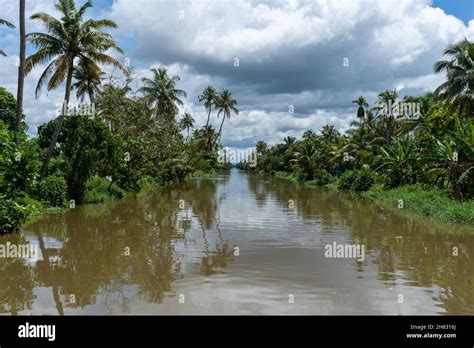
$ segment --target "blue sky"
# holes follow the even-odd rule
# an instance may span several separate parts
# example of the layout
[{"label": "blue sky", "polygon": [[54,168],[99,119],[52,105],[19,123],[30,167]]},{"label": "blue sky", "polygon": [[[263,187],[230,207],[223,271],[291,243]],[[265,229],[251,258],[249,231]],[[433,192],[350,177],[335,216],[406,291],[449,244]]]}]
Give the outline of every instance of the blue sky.
[{"label": "blue sky", "polygon": [[[467,37],[474,41],[474,21],[473,0],[350,0],[345,1],[319,0],[279,0],[258,2],[251,0],[95,0],[89,15],[95,18],[110,18],[118,23],[119,29],[110,32],[126,53],[116,57],[123,62],[129,60],[136,72],[135,84],[139,85],[142,77],[149,76],[150,67],[166,67],[170,73],[181,76],[179,87],[189,93],[181,113],[190,112],[199,127],[206,122],[207,114],[198,100],[199,93],[210,84],[219,90],[227,87],[238,101],[239,115],[226,122],[223,135],[224,146],[248,148],[260,140],[273,144],[288,136],[301,136],[304,131],[310,129],[317,131],[327,124],[331,124],[341,131],[347,130],[357,111],[351,101],[362,95],[372,104],[380,91],[396,88],[400,95],[417,95],[435,89],[445,77],[432,71],[434,62],[441,59],[446,46]],[[56,105],[61,103],[64,93],[63,86],[54,91],[44,91],[39,99],[34,99],[34,88],[44,67],[38,67],[26,78],[25,111],[31,135],[35,134],[38,126],[56,116]],[[0,58],[0,85],[16,92],[17,31],[0,28],[0,46],[9,56]],[[40,11],[54,13],[54,0],[29,0],[27,4],[27,15]],[[0,0],[1,17],[16,23],[18,10],[17,1]],[[27,32],[43,30],[37,23],[27,21]],[[213,115],[212,122],[217,128],[220,123]],[[292,105],[294,113],[287,112]],[[237,57],[239,66],[233,64]]]},{"label": "blue sky", "polygon": [[439,7],[445,11],[446,13],[454,16],[464,21],[465,25],[470,20],[474,19],[474,0],[433,0],[433,7]]}]

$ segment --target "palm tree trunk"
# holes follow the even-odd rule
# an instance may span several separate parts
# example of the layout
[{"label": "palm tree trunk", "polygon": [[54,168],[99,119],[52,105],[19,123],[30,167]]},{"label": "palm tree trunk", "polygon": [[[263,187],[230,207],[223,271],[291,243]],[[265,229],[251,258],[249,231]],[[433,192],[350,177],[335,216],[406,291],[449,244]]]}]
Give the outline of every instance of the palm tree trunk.
[{"label": "palm tree trunk", "polygon": [[211,108],[209,108],[208,116],[207,121],[205,127],[205,128],[209,125],[211,110]]},{"label": "palm tree trunk", "polygon": [[70,62],[69,70],[67,75],[66,88],[64,102],[62,107],[60,116],[58,117],[56,127],[51,140],[46,157],[43,163],[39,178],[40,182],[46,176],[48,168],[49,163],[54,151],[64,120],[67,111],[70,95],[73,73],[74,65],[73,67],[74,58],[72,58]]},{"label": "palm tree trunk", "polygon": [[218,141],[220,141],[221,134],[223,125],[225,120],[225,113],[223,116],[223,119],[220,126],[218,134],[216,138],[216,143],[217,145]]},{"label": "palm tree trunk", "polygon": [[[20,33],[20,52],[18,74],[17,100],[16,116],[15,123],[15,131],[19,134],[21,126],[21,122],[23,115],[23,100],[24,88],[25,66],[25,53],[26,49],[25,26],[25,0],[19,0],[19,11]],[[16,144],[20,143],[18,137],[16,137]]]}]

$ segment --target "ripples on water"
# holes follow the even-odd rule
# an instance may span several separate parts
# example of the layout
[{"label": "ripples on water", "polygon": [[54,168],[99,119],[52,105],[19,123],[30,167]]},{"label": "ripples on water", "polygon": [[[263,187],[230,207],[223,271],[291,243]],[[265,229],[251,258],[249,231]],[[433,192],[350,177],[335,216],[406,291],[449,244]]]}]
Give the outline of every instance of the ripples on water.
[{"label": "ripples on water", "polygon": [[[42,249],[38,260],[0,259],[0,313],[39,314],[333,314],[474,314],[474,265],[471,260],[474,249],[474,234],[457,233],[458,226],[438,226],[427,220],[401,215],[374,205],[359,197],[340,194],[324,189],[310,189],[279,180],[251,175],[235,170],[211,179],[194,179],[180,187],[170,188],[160,192],[134,194],[122,200],[98,205],[81,206],[64,214],[50,215],[26,227],[22,234],[0,236],[0,243],[35,243]],[[356,243],[365,245],[365,258],[362,263],[352,259],[330,259],[324,257],[324,246],[333,242],[351,244]],[[459,256],[453,256],[452,247],[459,247]],[[294,295],[294,303],[289,303],[289,294]],[[398,303],[399,294],[403,294],[403,303]]]}]

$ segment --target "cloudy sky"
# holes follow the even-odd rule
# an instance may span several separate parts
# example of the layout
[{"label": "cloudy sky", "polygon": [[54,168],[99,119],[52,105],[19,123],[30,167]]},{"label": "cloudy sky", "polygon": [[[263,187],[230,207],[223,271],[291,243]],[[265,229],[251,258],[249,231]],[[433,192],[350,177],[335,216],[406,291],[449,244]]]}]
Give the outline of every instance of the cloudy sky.
[{"label": "cloudy sky", "polygon": [[[319,130],[324,124],[332,124],[341,131],[346,130],[356,111],[351,101],[362,95],[372,103],[380,90],[397,88],[401,95],[422,93],[433,89],[443,81],[444,76],[433,74],[433,63],[441,58],[442,49],[465,37],[474,40],[474,0],[293,0],[287,1],[215,0],[96,0],[89,16],[96,18],[110,18],[117,22],[119,29],[111,32],[126,53],[117,57],[124,63],[129,62],[139,75],[147,76],[149,67],[166,66],[170,72],[181,76],[179,87],[188,92],[183,111],[191,113],[199,125],[204,125],[207,115],[197,99],[200,92],[209,84],[220,90],[227,87],[236,99],[241,112],[224,126],[223,142],[225,146],[248,148],[261,139],[273,145],[286,136],[300,136],[307,129]],[[56,105],[62,101],[64,87],[51,92],[44,91],[39,99],[34,99],[34,89],[43,67],[39,67],[26,78],[25,110],[30,135],[35,135],[38,126],[55,117]],[[1,27],[0,32],[0,46],[9,56],[0,58],[0,84],[16,94],[16,67],[18,39],[16,31]],[[37,12],[55,13],[53,0],[26,0],[27,17]],[[17,24],[17,0],[0,0],[0,17]],[[36,22],[27,21],[27,32],[44,30]]]}]

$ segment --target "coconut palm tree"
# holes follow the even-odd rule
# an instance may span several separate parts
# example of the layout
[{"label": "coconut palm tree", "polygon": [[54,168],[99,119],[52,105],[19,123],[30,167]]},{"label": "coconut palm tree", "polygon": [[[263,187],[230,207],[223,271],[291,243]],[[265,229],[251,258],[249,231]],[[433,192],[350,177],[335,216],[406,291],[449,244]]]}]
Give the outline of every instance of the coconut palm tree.
[{"label": "coconut palm tree", "polygon": [[336,143],[340,137],[340,133],[337,131],[333,125],[326,125],[324,126],[323,126],[321,131],[322,139],[325,142],[329,144]]},{"label": "coconut palm tree", "polygon": [[474,43],[469,41],[467,38],[443,50],[443,54],[451,57],[450,61],[439,61],[434,64],[434,71],[437,73],[444,71],[446,72],[447,81],[440,85],[435,91],[435,95],[439,100],[447,102],[451,105],[449,109],[450,114],[454,111],[459,112],[460,116],[464,117],[468,115],[472,116],[474,109]]},{"label": "coconut palm tree", "polygon": [[100,92],[101,78],[103,74],[100,69],[97,69],[97,66],[78,66],[74,72],[73,76],[76,81],[73,85],[73,89],[75,89],[77,98],[83,102],[87,94],[91,103],[95,103],[95,96]]},{"label": "coconut palm tree", "polygon": [[376,136],[367,127],[359,127],[361,128],[348,130],[347,132],[350,136],[349,143],[345,145],[336,152],[333,161],[346,154],[348,155],[348,160],[352,161],[356,161],[361,169],[369,170],[374,160],[375,156],[383,142],[385,138]]},{"label": "coconut palm tree", "polygon": [[208,116],[207,121],[205,126],[206,128],[209,124],[211,111],[212,110],[212,106],[215,106],[215,102],[217,97],[217,92],[213,87],[209,86],[207,88],[203,90],[203,91],[199,97],[199,101],[202,102],[204,101],[204,105],[205,107],[208,111]]},{"label": "coconut palm tree", "polygon": [[[8,27],[9,28],[14,29],[15,27],[12,23],[3,19],[0,19],[0,25],[4,25]],[[0,48],[0,55],[2,56],[6,56],[6,55]]]},{"label": "coconut palm tree", "polygon": [[38,97],[42,88],[46,83],[48,90],[56,89],[66,80],[64,103],[53,134],[49,148],[40,173],[40,180],[46,175],[49,162],[52,156],[64,119],[71,92],[75,59],[79,60],[79,65],[99,67],[96,64],[108,64],[126,70],[116,59],[104,53],[110,49],[123,53],[109,34],[100,30],[110,28],[118,28],[113,21],[105,19],[96,20],[90,19],[85,21],[84,16],[87,10],[93,6],[89,0],[82,7],[76,8],[75,0],[59,0],[55,7],[63,16],[59,19],[45,13],[36,13],[29,18],[42,22],[48,33],[35,32],[27,35],[27,40],[37,47],[37,51],[26,59],[25,72],[27,74],[40,64],[49,63],[46,69],[41,75],[36,88],[36,97]]},{"label": "coconut palm tree", "polygon": [[[15,125],[15,130],[18,134],[20,131],[21,123],[23,116],[23,99],[24,89],[25,67],[26,38],[25,29],[25,0],[19,0],[19,12],[20,34],[19,64],[18,71],[17,99],[17,103]],[[17,143],[20,139],[16,139]]]},{"label": "coconut palm tree", "polygon": [[269,150],[268,145],[263,141],[259,141],[258,143],[257,141],[256,148],[257,154],[261,155],[265,155]]},{"label": "coconut palm tree", "polygon": [[302,138],[305,140],[314,140],[318,137],[316,133],[312,130],[308,130],[303,133]]},{"label": "coconut palm tree", "polygon": [[379,105],[376,109],[377,113],[379,128],[385,130],[385,136],[387,144],[391,144],[391,139],[396,129],[396,125],[395,118],[393,114],[391,109],[395,104],[398,98],[398,94],[396,90],[386,90],[378,94],[378,98],[376,103]]},{"label": "coconut palm tree", "polygon": [[365,116],[366,111],[365,111],[368,106],[369,106],[365,98],[361,96],[359,98],[351,102],[358,105],[357,114],[357,118],[359,118],[360,122],[361,124]]},{"label": "coconut palm tree", "polygon": [[186,129],[187,130],[188,138],[189,140],[190,134],[190,129],[193,128],[195,121],[193,117],[188,113],[185,113],[183,117],[180,121],[180,125],[182,129]]},{"label": "coconut palm tree", "polygon": [[153,72],[153,79],[145,78],[141,78],[144,85],[139,90],[149,102],[150,106],[154,106],[155,110],[155,116],[159,116],[159,115],[174,119],[174,117],[178,112],[178,106],[182,106],[184,104],[180,97],[187,97],[186,92],[176,88],[176,83],[180,81],[180,77],[176,75],[171,77],[167,73],[167,69],[163,68],[154,68],[150,70]]},{"label": "coconut palm tree", "polygon": [[308,142],[303,142],[297,147],[297,151],[294,154],[294,158],[290,162],[293,164],[304,173],[309,176],[313,176],[312,175],[318,164],[317,156],[318,158],[318,152],[316,148],[312,143]]},{"label": "coconut palm tree", "polygon": [[216,134],[215,130],[212,126],[208,126],[201,129],[196,130],[194,131],[193,136],[197,141],[197,149],[200,151],[206,152],[210,152],[215,150],[215,146],[214,142],[216,138]]},{"label": "coconut palm tree", "polygon": [[296,138],[294,137],[288,136],[284,138],[284,142],[287,148],[291,147],[295,144],[296,140]]},{"label": "coconut palm tree", "polygon": [[217,144],[220,140],[220,138],[222,133],[222,129],[225,119],[231,117],[232,112],[238,115],[239,111],[236,107],[237,101],[232,98],[232,94],[229,90],[225,89],[217,96],[215,103],[216,107],[218,110],[217,117],[222,114],[222,121],[218,133],[216,140]]}]

